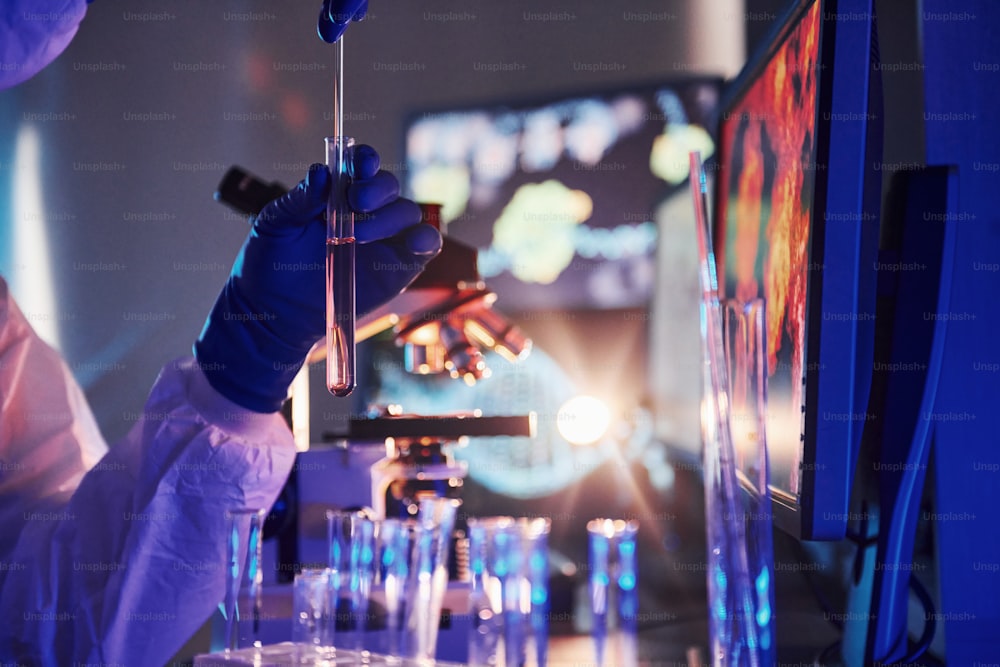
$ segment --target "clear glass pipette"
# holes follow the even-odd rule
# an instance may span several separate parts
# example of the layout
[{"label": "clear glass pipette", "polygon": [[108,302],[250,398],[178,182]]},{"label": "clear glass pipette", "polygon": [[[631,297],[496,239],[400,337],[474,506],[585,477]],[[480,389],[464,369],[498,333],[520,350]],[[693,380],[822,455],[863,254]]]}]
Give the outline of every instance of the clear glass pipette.
[{"label": "clear glass pipette", "polygon": [[327,210],[326,309],[327,325],[327,387],[334,396],[348,396],[356,385],[355,337],[355,255],[354,216],[348,202],[347,191],[352,175],[351,153],[354,141],[343,134],[343,60],[344,36],[336,43],[336,61],[334,69],[334,135],[326,138],[327,164],[331,173],[332,181]]}]

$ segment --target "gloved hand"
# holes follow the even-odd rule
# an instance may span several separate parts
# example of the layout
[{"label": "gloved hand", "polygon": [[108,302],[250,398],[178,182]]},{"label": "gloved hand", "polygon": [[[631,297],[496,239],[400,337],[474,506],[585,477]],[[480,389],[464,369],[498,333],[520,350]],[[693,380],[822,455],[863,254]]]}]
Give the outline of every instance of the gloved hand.
[{"label": "gloved hand", "polygon": [[[231,401],[257,412],[278,411],[289,386],[314,344],[325,335],[326,203],[332,179],[326,165],[313,164],[306,177],[295,189],[268,204],[260,213],[234,264],[231,275],[217,300],[194,347],[195,358],[212,386]],[[420,222],[420,208],[410,200],[399,198],[399,183],[392,174],[379,170],[379,156],[371,146],[358,145],[349,157],[354,177],[347,196],[356,216],[356,309],[359,317],[388,301],[413,280],[440,250],[442,240],[436,229]]]},{"label": "gloved hand", "polygon": [[361,21],[365,17],[368,7],[368,0],[324,0],[319,17],[317,26],[319,35],[325,42],[335,43],[347,29],[348,24],[352,21]]}]

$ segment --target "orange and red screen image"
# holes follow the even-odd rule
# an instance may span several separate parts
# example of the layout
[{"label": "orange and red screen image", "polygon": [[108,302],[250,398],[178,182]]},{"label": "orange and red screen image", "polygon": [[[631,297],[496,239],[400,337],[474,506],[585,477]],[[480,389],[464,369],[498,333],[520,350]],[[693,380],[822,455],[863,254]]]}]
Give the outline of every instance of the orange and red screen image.
[{"label": "orange and red screen image", "polygon": [[[720,277],[726,296],[741,299],[765,297],[769,387],[769,443],[773,448],[799,447],[806,327],[806,305],[814,183],[817,168],[815,161],[820,23],[820,2],[814,2],[804,13],[740,99],[723,114],[721,129],[721,161],[718,181],[720,222],[724,224],[722,243],[724,259]],[[781,488],[791,481],[791,489],[797,490],[797,460],[790,470],[772,469],[772,478]],[[786,458],[776,451],[772,461]]]}]

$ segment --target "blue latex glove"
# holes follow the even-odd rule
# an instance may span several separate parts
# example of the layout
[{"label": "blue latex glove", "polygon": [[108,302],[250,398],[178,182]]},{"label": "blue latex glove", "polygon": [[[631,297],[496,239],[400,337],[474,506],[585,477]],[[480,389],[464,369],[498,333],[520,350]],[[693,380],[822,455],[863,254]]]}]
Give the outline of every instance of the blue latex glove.
[{"label": "blue latex glove", "polygon": [[[233,269],[194,346],[194,354],[212,387],[234,402],[257,412],[276,412],[287,395],[287,389],[314,344],[325,335],[326,203],[332,178],[326,166],[315,163],[298,187],[267,205],[258,216],[234,264]],[[387,302],[413,280],[440,250],[442,241],[437,229],[420,222],[420,209],[414,202],[399,197],[399,183],[393,175],[379,169],[379,156],[371,146],[358,145],[351,154],[354,179],[348,191],[349,204],[356,212],[356,310],[360,316]]]},{"label": "blue latex glove", "polygon": [[82,0],[1,0],[0,5],[0,89],[11,87],[32,77],[60,55],[74,37],[86,12],[86,3]]},{"label": "blue latex glove", "polygon": [[335,43],[346,30],[348,25],[352,21],[362,21],[368,11],[368,0],[324,0],[319,17],[317,27],[319,35],[325,42]]}]

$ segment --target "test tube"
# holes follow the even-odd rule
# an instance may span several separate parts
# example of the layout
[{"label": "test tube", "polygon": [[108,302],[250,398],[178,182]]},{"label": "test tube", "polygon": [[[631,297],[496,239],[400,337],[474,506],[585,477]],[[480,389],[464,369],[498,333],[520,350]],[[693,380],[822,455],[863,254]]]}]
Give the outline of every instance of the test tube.
[{"label": "test tube", "polygon": [[326,641],[332,646],[362,651],[370,601],[372,581],[374,577],[375,522],[362,511],[332,510],[326,512],[327,522],[328,562],[330,582],[328,607],[329,613]]},{"label": "test tube", "polygon": [[619,631],[616,636],[615,664],[625,667],[635,667],[638,663],[636,644],[638,601],[636,540],[638,522],[631,520],[594,519],[588,522],[591,609],[594,623],[592,633],[595,641],[596,663],[599,667],[604,665],[608,647],[610,618],[616,617]]},{"label": "test tube", "polygon": [[350,152],[355,142],[351,138],[334,136],[326,138],[327,163],[333,178],[328,206],[326,286],[327,302],[327,387],[334,396],[346,396],[352,392],[356,384],[355,339],[355,258],[354,215],[347,201],[347,187],[350,180]]},{"label": "test tube", "polygon": [[356,384],[355,337],[355,254],[354,217],[346,194],[352,177],[351,156],[354,140],[343,135],[343,37],[337,46],[334,73],[334,135],[326,138],[326,162],[332,177],[331,189],[327,209],[326,313],[327,321],[327,387],[333,395],[340,397],[350,395]]},{"label": "test tube", "polygon": [[224,620],[224,650],[227,655],[234,650],[247,647],[261,648],[259,636],[263,598],[263,571],[261,567],[262,549],[262,531],[267,512],[262,509],[226,510],[225,517],[227,525],[227,558],[225,598],[220,606]]}]

